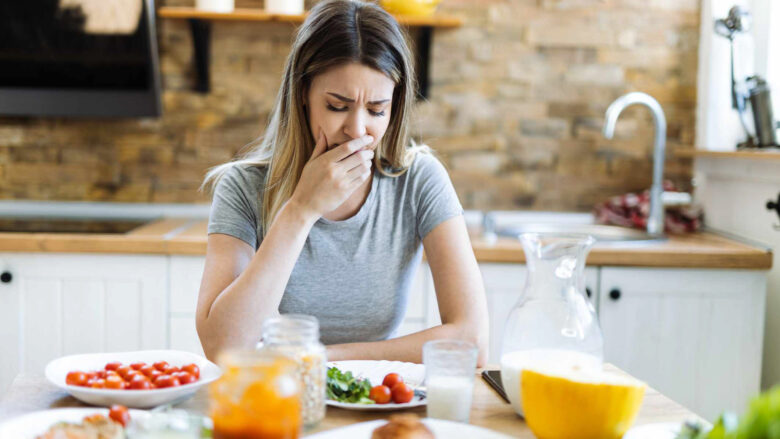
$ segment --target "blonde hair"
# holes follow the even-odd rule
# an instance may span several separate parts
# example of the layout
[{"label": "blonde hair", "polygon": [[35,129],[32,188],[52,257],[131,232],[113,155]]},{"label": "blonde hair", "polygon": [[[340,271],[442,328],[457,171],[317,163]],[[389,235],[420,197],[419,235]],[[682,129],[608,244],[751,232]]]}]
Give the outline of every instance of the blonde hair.
[{"label": "blonde hair", "polygon": [[400,176],[408,169],[418,152],[431,152],[427,146],[410,144],[408,125],[415,94],[415,85],[411,54],[403,32],[394,18],[377,5],[353,0],[328,0],[319,3],[313,8],[298,32],[286,61],[282,82],[264,135],[247,145],[248,152],[239,159],[211,168],[207,174],[202,187],[209,185],[213,188],[229,169],[236,165],[267,166],[261,213],[263,234],[267,231],[276,215],[292,195],[305,165],[313,152],[315,141],[309,129],[307,114],[303,104],[305,93],[314,77],[332,67],[346,63],[356,62],[382,72],[394,81],[395,86],[392,99],[389,126],[375,152],[374,163],[380,173],[392,177]]}]

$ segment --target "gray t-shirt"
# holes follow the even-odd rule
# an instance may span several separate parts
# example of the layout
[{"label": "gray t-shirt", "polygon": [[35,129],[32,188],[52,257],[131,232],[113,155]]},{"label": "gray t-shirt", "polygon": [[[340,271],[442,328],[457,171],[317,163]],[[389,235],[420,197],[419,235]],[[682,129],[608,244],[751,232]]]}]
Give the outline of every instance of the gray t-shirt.
[{"label": "gray t-shirt", "polygon": [[[398,177],[388,177],[375,170],[370,192],[362,207],[354,216],[342,221],[331,221],[321,217],[311,229],[287,284],[279,308],[281,314],[300,313],[314,316],[320,321],[322,341],[327,344],[383,340],[392,336],[404,317],[411,283],[422,257],[422,239],[441,222],[462,214],[463,210],[444,166],[431,154],[419,153],[406,173]],[[243,240],[257,250],[263,239],[261,212],[265,167],[238,165],[228,170],[215,189],[207,232],[225,234]]]}]

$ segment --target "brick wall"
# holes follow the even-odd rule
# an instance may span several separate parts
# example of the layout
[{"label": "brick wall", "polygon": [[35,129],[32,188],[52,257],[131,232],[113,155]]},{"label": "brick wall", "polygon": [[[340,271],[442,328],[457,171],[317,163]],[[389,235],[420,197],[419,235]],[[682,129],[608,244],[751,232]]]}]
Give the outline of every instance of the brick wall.
[{"label": "brick wall", "polygon": [[[651,170],[652,118],[641,108],[628,109],[618,122],[615,140],[607,141],[600,134],[607,105],[626,91],[646,91],[658,99],[667,114],[669,157],[675,149],[690,148],[694,139],[699,0],[444,0],[440,11],[465,17],[465,25],[455,30],[435,30],[432,52],[430,100],[419,104],[413,134],[435,148],[447,166],[465,208],[584,210],[608,196],[649,186]],[[212,34],[212,93],[203,95],[190,91],[193,74],[190,33],[185,21],[160,20],[159,35],[164,87],[164,116],[159,119],[88,120],[0,118],[0,199],[99,200],[142,202],[197,202],[209,199],[196,191],[207,167],[229,160],[241,147],[263,131],[294,30],[293,25],[262,23],[214,23]],[[666,176],[687,187],[691,172],[691,161],[668,158]],[[193,0],[166,0],[167,5],[191,5]],[[258,6],[258,0],[237,0],[237,6]]]}]

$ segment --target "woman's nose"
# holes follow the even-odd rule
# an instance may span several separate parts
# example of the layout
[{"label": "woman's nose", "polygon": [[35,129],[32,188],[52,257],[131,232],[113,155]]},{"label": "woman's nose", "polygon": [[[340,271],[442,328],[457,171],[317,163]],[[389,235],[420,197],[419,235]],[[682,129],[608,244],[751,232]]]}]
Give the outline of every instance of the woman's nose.
[{"label": "woman's nose", "polygon": [[350,114],[345,123],[344,130],[345,134],[353,139],[361,137],[367,134],[366,126],[364,117],[361,111],[355,111]]}]

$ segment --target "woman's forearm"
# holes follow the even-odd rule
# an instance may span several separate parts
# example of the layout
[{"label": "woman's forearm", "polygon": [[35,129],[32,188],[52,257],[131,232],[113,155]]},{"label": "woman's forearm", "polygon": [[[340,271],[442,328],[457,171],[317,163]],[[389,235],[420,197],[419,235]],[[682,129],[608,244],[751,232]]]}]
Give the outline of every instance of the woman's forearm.
[{"label": "woman's forearm", "polygon": [[229,285],[216,298],[204,318],[199,321],[199,332],[206,354],[211,358],[224,349],[235,347],[251,348],[260,340],[262,323],[267,318],[278,314],[278,308],[290,276],[309,233],[317,217],[294,204],[288,203],[280,211],[245,270]]},{"label": "woman's forearm", "polygon": [[478,361],[478,368],[486,365],[488,352],[487,338],[480,335],[480,329],[478,324],[473,325],[464,323],[447,323],[401,337],[377,342],[351,343],[327,346],[328,361],[353,360],[390,360],[422,363],[422,347],[426,341],[440,339],[458,339],[473,343],[479,348]]}]

